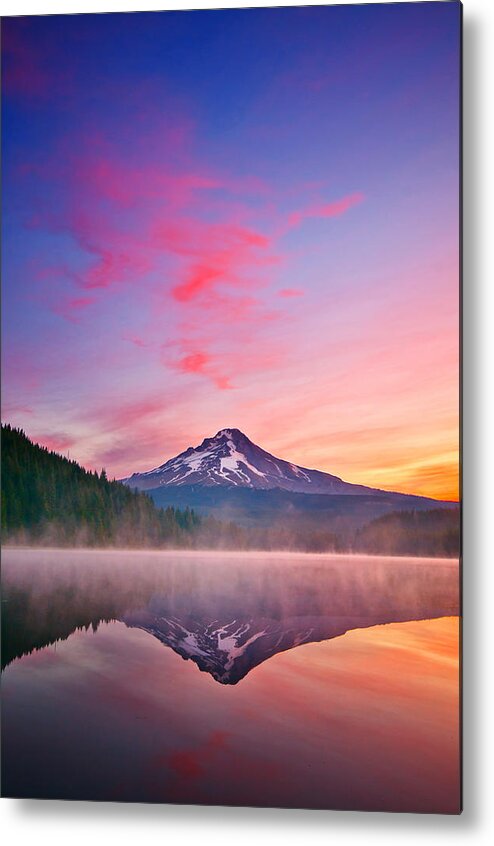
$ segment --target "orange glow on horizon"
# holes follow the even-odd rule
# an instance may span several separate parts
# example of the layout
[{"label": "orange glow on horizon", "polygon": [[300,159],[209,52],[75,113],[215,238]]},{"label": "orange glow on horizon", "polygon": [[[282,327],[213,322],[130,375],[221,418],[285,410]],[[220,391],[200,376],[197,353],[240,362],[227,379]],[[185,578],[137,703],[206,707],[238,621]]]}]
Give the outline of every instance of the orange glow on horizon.
[{"label": "orange glow on horizon", "polygon": [[359,478],[358,483],[375,487],[381,487],[385,490],[397,491],[403,493],[424,496],[439,500],[459,502],[459,482],[458,461],[443,464],[439,461],[435,463],[419,463],[405,467],[387,468],[383,471],[363,471]]}]

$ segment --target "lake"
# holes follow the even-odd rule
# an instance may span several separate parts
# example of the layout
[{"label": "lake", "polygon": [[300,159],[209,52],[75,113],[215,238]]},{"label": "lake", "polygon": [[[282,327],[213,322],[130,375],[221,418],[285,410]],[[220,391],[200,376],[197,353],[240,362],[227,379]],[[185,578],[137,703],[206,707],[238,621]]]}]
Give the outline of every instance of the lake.
[{"label": "lake", "polygon": [[3,796],[16,797],[397,811],[456,814],[460,807],[459,690],[459,582],[457,560],[293,554],[4,549],[2,583]]}]

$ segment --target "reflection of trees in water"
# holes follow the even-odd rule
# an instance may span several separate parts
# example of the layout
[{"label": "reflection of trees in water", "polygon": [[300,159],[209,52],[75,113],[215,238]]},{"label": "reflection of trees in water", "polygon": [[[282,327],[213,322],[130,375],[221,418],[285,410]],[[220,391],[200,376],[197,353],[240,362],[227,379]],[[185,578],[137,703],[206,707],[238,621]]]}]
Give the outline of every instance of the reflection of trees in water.
[{"label": "reflection of trees in water", "polygon": [[280,649],[290,648],[290,639],[282,636],[287,626],[297,639],[295,620],[310,619],[315,641],[333,636],[330,632],[387,622],[430,618],[458,613],[458,568],[455,562],[355,557],[325,557],[288,555],[254,556],[202,554],[78,551],[22,550],[5,550],[3,568],[2,667],[17,657],[66,638],[77,629],[96,629],[101,621],[123,620],[147,628],[130,616],[142,611],[148,619],[174,618],[200,636],[213,622],[228,624],[235,620],[248,622],[252,632],[260,621],[278,632]]}]

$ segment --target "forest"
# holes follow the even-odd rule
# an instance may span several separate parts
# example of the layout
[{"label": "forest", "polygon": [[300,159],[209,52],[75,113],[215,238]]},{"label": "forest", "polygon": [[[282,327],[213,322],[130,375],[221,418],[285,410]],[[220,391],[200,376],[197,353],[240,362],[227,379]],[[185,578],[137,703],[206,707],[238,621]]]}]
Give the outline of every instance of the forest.
[{"label": "forest", "polygon": [[139,547],[184,546],[200,525],[200,518],[191,509],[157,508],[147,495],[132,490],[119,482],[109,480],[104,469],[99,474],[84,469],[74,461],[32,443],[23,432],[8,425],[2,425],[1,523],[4,540],[58,546],[74,545]]},{"label": "forest", "polygon": [[459,507],[450,509],[433,509],[426,511],[408,511],[394,512],[377,518],[357,531],[353,545],[354,551],[372,554],[407,556],[458,557],[460,552],[460,520]]}]

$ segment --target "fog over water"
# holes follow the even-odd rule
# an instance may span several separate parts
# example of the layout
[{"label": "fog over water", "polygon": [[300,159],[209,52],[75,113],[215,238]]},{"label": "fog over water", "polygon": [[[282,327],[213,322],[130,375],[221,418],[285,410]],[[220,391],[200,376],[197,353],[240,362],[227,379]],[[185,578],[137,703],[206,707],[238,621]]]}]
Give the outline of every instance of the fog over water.
[{"label": "fog over water", "polygon": [[[458,640],[458,563],[450,560],[266,553],[170,552],[6,549],[3,566],[2,656],[4,697],[4,786],[8,795],[109,799],[291,805],[306,807],[357,807],[456,811],[458,804]],[[376,774],[388,785],[385,805]]]},{"label": "fog over water", "polygon": [[[2,665],[29,650],[68,636],[74,629],[116,619],[137,627],[152,629],[159,638],[158,621],[179,620],[185,634],[206,630],[212,622],[246,627],[244,634],[264,623],[281,631],[305,619],[307,631],[302,641],[329,639],[350,629],[391,622],[458,614],[457,564],[450,560],[272,553],[254,553],[80,550],[32,550],[6,549],[3,568],[4,630]],[[219,626],[210,632],[213,641]],[[290,647],[279,643],[279,651]]]}]

